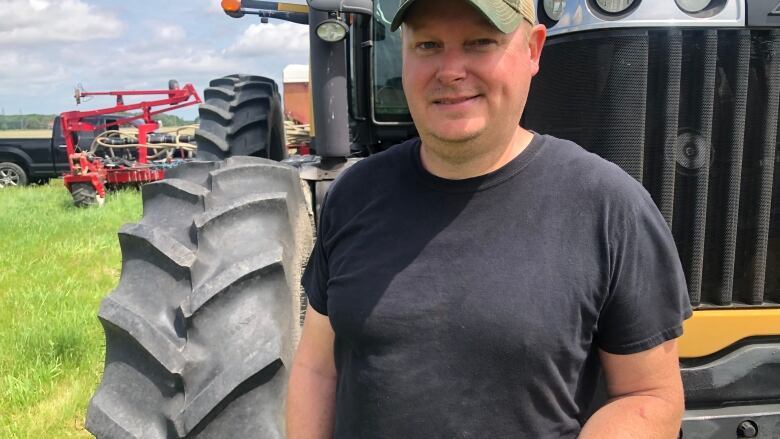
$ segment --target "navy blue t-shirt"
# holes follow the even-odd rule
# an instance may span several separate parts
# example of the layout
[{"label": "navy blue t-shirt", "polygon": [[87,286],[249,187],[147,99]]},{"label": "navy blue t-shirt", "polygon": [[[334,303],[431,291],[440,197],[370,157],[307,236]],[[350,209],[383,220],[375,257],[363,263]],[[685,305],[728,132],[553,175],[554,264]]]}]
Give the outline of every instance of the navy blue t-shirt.
[{"label": "navy blue t-shirt", "polygon": [[318,238],[302,281],[312,308],[329,318],[335,332],[334,352],[337,371],[335,438],[457,438],[576,437],[587,418],[601,370],[598,348],[617,355],[644,351],[682,334],[682,323],[691,313],[683,272],[669,228],[644,188],[619,168],[569,141],[536,134],[528,147],[510,163],[488,175],[462,180],[447,180],[428,173],[421,165],[417,138],[357,163],[332,186],[322,208]]}]

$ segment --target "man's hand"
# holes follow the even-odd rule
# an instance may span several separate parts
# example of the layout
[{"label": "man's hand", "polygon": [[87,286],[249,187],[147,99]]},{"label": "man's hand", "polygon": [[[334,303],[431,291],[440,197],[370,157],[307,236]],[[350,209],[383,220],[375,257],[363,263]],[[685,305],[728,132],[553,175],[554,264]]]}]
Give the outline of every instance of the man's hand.
[{"label": "man's hand", "polygon": [[336,372],[333,349],[334,333],[328,317],[318,313],[310,306],[306,315],[301,339],[294,359],[289,383],[286,410],[287,439],[317,439],[332,438],[334,425],[336,378]]},{"label": "man's hand", "polygon": [[587,422],[580,435],[580,439],[597,438],[602,439],[609,438],[676,439],[679,433],[684,407],[684,397],[680,371],[676,340],[670,340],[650,350],[630,355],[613,355],[600,350],[600,357],[603,365],[607,386],[607,391],[610,398],[607,404],[596,412]]}]

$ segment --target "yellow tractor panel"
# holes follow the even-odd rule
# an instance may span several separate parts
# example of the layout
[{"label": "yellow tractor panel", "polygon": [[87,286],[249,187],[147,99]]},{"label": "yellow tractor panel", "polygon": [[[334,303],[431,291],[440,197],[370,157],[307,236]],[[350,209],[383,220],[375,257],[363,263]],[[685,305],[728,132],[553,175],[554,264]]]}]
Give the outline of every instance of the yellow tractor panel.
[{"label": "yellow tractor panel", "polygon": [[291,12],[308,13],[309,9],[307,5],[288,3],[278,3],[277,10],[287,12]]},{"label": "yellow tractor panel", "polygon": [[684,323],[684,334],[679,340],[679,357],[684,358],[694,358],[713,354],[743,339],[758,336],[780,336],[780,308],[772,309],[739,309],[694,311],[693,316]]}]

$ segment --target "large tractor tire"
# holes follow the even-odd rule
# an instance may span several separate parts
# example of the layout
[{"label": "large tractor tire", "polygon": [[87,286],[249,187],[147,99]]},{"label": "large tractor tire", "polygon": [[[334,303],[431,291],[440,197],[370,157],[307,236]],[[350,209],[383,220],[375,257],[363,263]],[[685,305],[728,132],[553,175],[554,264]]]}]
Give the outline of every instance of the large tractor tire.
[{"label": "large tractor tire", "polygon": [[277,85],[273,80],[260,76],[235,74],[212,80],[204,92],[205,102],[199,106],[200,125],[194,136],[198,147],[197,157],[202,160],[221,160],[234,156],[254,156],[280,161],[287,157],[284,130],[284,122],[281,100]]},{"label": "large tractor tire", "polygon": [[139,223],[124,226],[118,234],[122,253],[122,272],[118,287],[103,300],[98,314],[106,336],[105,368],[101,383],[88,408],[86,428],[98,438],[254,438],[271,439],[284,438],[283,413],[287,378],[300,329],[300,276],[313,242],[312,212],[309,193],[295,168],[265,159],[250,157],[234,157],[222,162],[192,162],[170,170],[166,179],[143,186],[143,217]]}]

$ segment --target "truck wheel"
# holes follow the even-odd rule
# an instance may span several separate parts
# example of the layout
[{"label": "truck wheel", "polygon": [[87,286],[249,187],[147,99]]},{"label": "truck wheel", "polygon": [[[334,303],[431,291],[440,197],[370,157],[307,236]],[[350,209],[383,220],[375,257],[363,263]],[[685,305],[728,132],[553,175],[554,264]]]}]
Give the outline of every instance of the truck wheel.
[{"label": "truck wheel", "polygon": [[95,188],[91,183],[73,183],[70,189],[73,200],[75,206],[81,208],[97,205],[103,205],[103,198],[99,197]]},{"label": "truck wheel", "polygon": [[234,156],[254,156],[279,161],[287,157],[281,99],[276,84],[273,80],[260,76],[235,74],[210,81],[210,85],[204,92],[205,102],[199,106],[200,125],[195,135],[198,148],[197,157],[202,160],[221,160]]},{"label": "truck wheel", "polygon": [[18,186],[25,186],[28,182],[28,178],[26,173],[22,167],[14,163],[6,162],[0,164],[0,188]]},{"label": "truck wheel", "polygon": [[85,427],[98,438],[284,438],[283,411],[288,373],[299,334],[300,278],[314,239],[308,191],[294,168],[265,159],[236,156],[223,162],[194,162],[169,170],[165,180],[144,185],[142,192],[144,215],[139,223],[125,226],[119,232],[123,269],[118,287],[102,301],[98,316],[104,328],[106,340],[105,368],[100,386],[90,402]]}]

